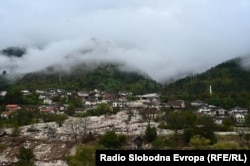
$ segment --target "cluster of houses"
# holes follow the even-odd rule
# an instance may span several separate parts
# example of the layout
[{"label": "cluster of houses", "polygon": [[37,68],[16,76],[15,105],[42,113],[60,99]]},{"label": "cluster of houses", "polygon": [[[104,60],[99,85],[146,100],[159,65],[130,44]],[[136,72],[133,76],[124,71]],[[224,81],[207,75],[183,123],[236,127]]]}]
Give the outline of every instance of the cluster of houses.
[{"label": "cluster of houses", "polygon": [[215,123],[219,124],[223,124],[222,123],[225,118],[233,118],[235,122],[235,124],[240,126],[244,124],[245,120],[245,117],[248,113],[248,109],[246,108],[236,107],[229,110],[224,108],[213,106],[215,105],[209,105],[200,100],[196,100],[192,102],[191,101],[191,105],[198,108],[196,112],[198,114],[204,114],[210,116],[214,118]]},{"label": "cluster of houses", "polygon": [[[28,90],[22,90],[21,93],[24,96],[36,94],[38,98],[42,103],[42,105],[36,106],[37,109],[44,113],[52,113],[63,112],[68,109],[68,104],[67,104],[69,97],[75,97],[79,99],[85,107],[76,108],[75,112],[78,113],[93,109],[95,109],[98,104],[105,103],[109,105],[111,109],[114,108],[128,108],[128,107],[132,108],[151,107],[155,107],[159,108],[160,105],[159,98],[160,95],[156,93],[135,96],[139,100],[132,101],[127,99],[133,94],[130,92],[120,92],[116,94],[113,92],[103,92],[97,89],[91,91],[87,91],[69,92],[65,90],[59,89],[52,89],[48,90],[36,90],[35,92],[31,92]],[[19,105],[11,104],[7,105],[5,111],[1,113],[1,117],[7,118],[15,111],[9,111],[8,107],[11,105],[16,105],[20,109]],[[60,104],[54,101],[55,97],[64,98],[65,102],[64,104]],[[1,92],[3,98],[8,92]],[[30,106],[25,106],[28,107]]]},{"label": "cluster of houses", "polygon": [[10,115],[16,112],[22,108],[18,105],[16,104],[10,104],[5,106],[5,111],[2,112],[1,115],[2,118],[8,118],[10,116],[12,116]]},{"label": "cluster of houses", "polygon": [[[186,104],[184,100],[170,100],[166,103],[161,103],[160,98],[160,94],[156,93],[132,96],[134,95],[130,92],[119,92],[116,94],[113,92],[103,92],[97,89],[91,91],[87,91],[69,92],[65,90],[59,89],[52,89],[48,90],[36,90],[34,93],[38,95],[38,98],[42,101],[43,105],[37,106],[36,110],[37,109],[44,113],[54,113],[63,112],[68,109],[68,104],[60,105],[52,100],[56,97],[64,98],[67,103],[69,97],[73,95],[73,96],[78,98],[83,103],[84,107],[76,108],[75,113],[81,113],[95,108],[98,104],[105,103],[109,105],[111,109],[116,108],[126,109],[127,108],[154,108],[160,110],[161,106],[162,107],[177,109],[182,109],[186,107]],[[200,100],[195,100],[189,104],[195,108],[195,110],[198,115],[205,114],[213,117],[216,123],[221,124],[224,119],[230,117],[234,118],[236,124],[240,125],[244,123],[245,117],[248,113],[248,109],[244,108],[236,107],[230,110],[206,104],[206,103]],[[6,110],[1,113],[1,118],[7,118],[13,113],[22,108],[16,104],[11,104],[6,106]],[[22,95],[30,95],[34,94],[27,90],[21,90]],[[1,91],[0,96],[4,96],[8,93],[5,91]],[[133,96],[133,100],[128,100]]]}]

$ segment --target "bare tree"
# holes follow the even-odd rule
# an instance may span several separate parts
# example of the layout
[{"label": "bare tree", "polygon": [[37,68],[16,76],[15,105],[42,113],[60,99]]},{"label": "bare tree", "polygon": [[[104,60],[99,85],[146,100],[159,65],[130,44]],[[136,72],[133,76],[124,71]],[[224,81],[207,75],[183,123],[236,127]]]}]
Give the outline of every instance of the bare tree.
[{"label": "bare tree", "polygon": [[157,114],[158,110],[154,108],[147,108],[149,107],[142,109],[140,112],[141,116],[142,114],[143,119],[147,121],[148,122],[148,126],[150,126],[151,121],[155,119],[155,115]]},{"label": "bare tree", "polygon": [[125,127],[127,138],[129,138],[130,128],[130,126],[129,121],[125,121],[125,125],[126,123]]},{"label": "bare tree", "polygon": [[86,117],[82,118],[78,118],[67,120],[64,125],[65,125],[65,132],[70,135],[74,137],[75,143],[78,143],[78,136],[80,136],[83,141],[86,137],[88,133],[89,129],[88,130],[89,123],[89,119]]},{"label": "bare tree", "polygon": [[79,133],[81,137],[81,140],[84,141],[85,141],[89,132],[89,118],[87,117],[83,117],[85,118],[80,118],[79,123],[80,123],[79,126],[80,126],[79,129]]}]

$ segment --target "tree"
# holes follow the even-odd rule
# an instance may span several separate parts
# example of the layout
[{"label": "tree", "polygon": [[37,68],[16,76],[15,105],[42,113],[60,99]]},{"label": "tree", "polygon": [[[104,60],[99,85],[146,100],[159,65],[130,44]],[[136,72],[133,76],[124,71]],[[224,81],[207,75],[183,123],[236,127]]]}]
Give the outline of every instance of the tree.
[{"label": "tree", "polygon": [[102,104],[98,104],[95,111],[96,115],[101,115],[111,112],[111,110],[109,106],[105,103],[100,103]]},{"label": "tree", "polygon": [[211,141],[208,139],[199,135],[194,135],[190,140],[190,141],[189,145],[195,149],[198,149],[207,148],[205,147],[209,145]]},{"label": "tree", "polygon": [[118,135],[113,131],[108,131],[100,138],[99,143],[99,144],[103,146],[107,149],[117,149],[121,147],[125,142],[126,141],[126,137],[123,135]]},{"label": "tree", "polygon": [[62,114],[59,114],[55,116],[55,122],[60,126],[58,127],[62,127],[63,122],[68,118],[66,115]]},{"label": "tree", "polygon": [[228,129],[232,128],[234,124],[234,120],[231,118],[226,118],[222,121],[223,127],[224,125],[226,129]]},{"label": "tree", "polygon": [[85,166],[95,166],[95,152],[96,148],[92,146],[88,145],[82,145],[78,146],[76,150],[76,154],[74,156],[70,156],[66,159],[68,164],[70,165],[68,166],[80,166],[78,165]]},{"label": "tree", "polygon": [[219,142],[213,145],[213,149],[218,150],[239,150],[240,148],[239,144],[235,142],[223,141],[224,142]]},{"label": "tree", "polygon": [[22,96],[22,103],[25,105],[37,105],[42,104],[41,99],[40,101],[38,95],[33,94],[31,95],[26,95]]},{"label": "tree", "polygon": [[217,139],[214,133],[215,130],[217,126],[216,125],[214,122],[212,117],[208,116],[204,116],[206,115],[202,116],[201,115],[198,119],[197,117],[196,125],[197,126],[193,128],[193,132],[195,135],[198,134],[204,137],[209,139],[211,141],[210,144],[213,144],[217,142]]},{"label": "tree", "polygon": [[204,127],[208,130],[210,130],[214,131],[216,128],[216,124],[214,122],[213,118],[211,116],[203,115],[204,116],[199,116],[197,119],[195,125],[196,123],[196,126]]},{"label": "tree", "polygon": [[6,96],[6,103],[13,103],[22,104],[22,98],[21,89],[15,88],[13,88],[9,90]]},{"label": "tree", "polygon": [[28,125],[31,124],[33,118],[35,113],[32,112],[25,109],[21,109],[17,111],[12,115],[13,122],[14,120],[16,124],[17,123],[18,126]]},{"label": "tree", "polygon": [[68,99],[69,106],[70,105],[72,105],[76,107],[82,107],[83,105],[82,101],[78,98],[74,96],[70,96]]},{"label": "tree", "polygon": [[67,115],[72,116],[75,114],[75,108],[77,108],[73,105],[71,103],[65,112]]},{"label": "tree", "polygon": [[17,165],[18,166],[32,166],[36,165],[34,163],[35,156],[32,150],[28,148],[22,147],[19,149],[19,153],[16,156],[18,160]]},{"label": "tree", "polygon": [[67,134],[68,133],[74,137],[76,144],[78,141],[78,135],[79,137],[80,135],[83,142],[85,138],[86,140],[87,135],[89,132],[88,126],[89,124],[89,119],[86,117],[83,118],[71,119],[67,121],[64,123]]},{"label": "tree", "polygon": [[154,141],[157,137],[157,131],[155,127],[151,127],[148,125],[145,132],[145,137],[144,135],[146,141],[147,140],[149,142],[150,142]]},{"label": "tree", "polygon": [[167,124],[170,128],[175,130],[175,133],[176,135],[178,130],[188,128],[193,126],[195,122],[196,118],[196,117],[192,112],[186,111],[173,111],[169,113],[167,117]]},{"label": "tree", "polygon": [[248,147],[249,149],[250,147],[250,141],[249,143],[250,139],[250,134],[245,134],[244,138],[245,138],[246,143]]},{"label": "tree", "polygon": [[13,129],[12,127],[11,137],[13,137],[13,142],[15,142],[17,138],[20,134],[21,130],[20,132],[20,129],[18,125],[14,125]]},{"label": "tree", "polygon": [[163,149],[166,145],[166,140],[167,140],[166,136],[160,136],[156,138],[152,143],[152,148],[155,149],[160,150],[158,149]]},{"label": "tree", "polygon": [[146,109],[142,109],[140,112],[143,118],[147,121],[149,126],[150,126],[151,121],[155,119],[155,114],[159,111],[155,108],[144,108]]},{"label": "tree", "polygon": [[246,126],[250,126],[250,113],[248,113],[245,117],[245,122]]},{"label": "tree", "polygon": [[188,145],[190,141],[190,139],[195,135],[194,131],[195,132],[193,128],[187,128],[189,129],[184,129],[183,136],[184,141],[186,145]]},{"label": "tree", "polygon": [[[80,123],[79,133],[80,133],[81,138],[82,142],[84,142],[91,138],[91,132],[89,130],[89,119],[88,117],[85,117],[81,118],[79,123]],[[92,136],[93,138],[93,135]]]}]

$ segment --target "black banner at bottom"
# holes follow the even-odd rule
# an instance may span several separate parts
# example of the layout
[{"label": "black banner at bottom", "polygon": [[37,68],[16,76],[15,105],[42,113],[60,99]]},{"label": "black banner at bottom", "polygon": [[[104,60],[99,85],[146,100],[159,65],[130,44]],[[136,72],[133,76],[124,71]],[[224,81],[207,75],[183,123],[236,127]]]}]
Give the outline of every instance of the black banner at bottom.
[{"label": "black banner at bottom", "polygon": [[149,166],[151,165],[158,166],[170,164],[177,165],[186,165],[190,164],[201,165],[217,165],[222,163],[224,164],[238,166],[245,165],[250,165],[249,159],[250,155],[249,154],[250,150],[96,150],[96,165],[98,166],[107,165],[112,166],[123,165],[127,165],[131,166],[134,165],[138,166],[140,165]]}]

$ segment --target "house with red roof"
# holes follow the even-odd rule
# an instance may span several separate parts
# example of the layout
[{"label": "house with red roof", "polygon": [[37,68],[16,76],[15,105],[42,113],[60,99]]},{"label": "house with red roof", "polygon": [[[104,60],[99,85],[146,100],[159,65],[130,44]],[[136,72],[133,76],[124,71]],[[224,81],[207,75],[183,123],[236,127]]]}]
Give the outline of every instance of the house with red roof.
[{"label": "house with red roof", "polygon": [[1,117],[4,118],[9,118],[12,114],[21,109],[21,107],[19,105],[15,104],[9,104],[5,106],[5,111],[1,113]]}]

